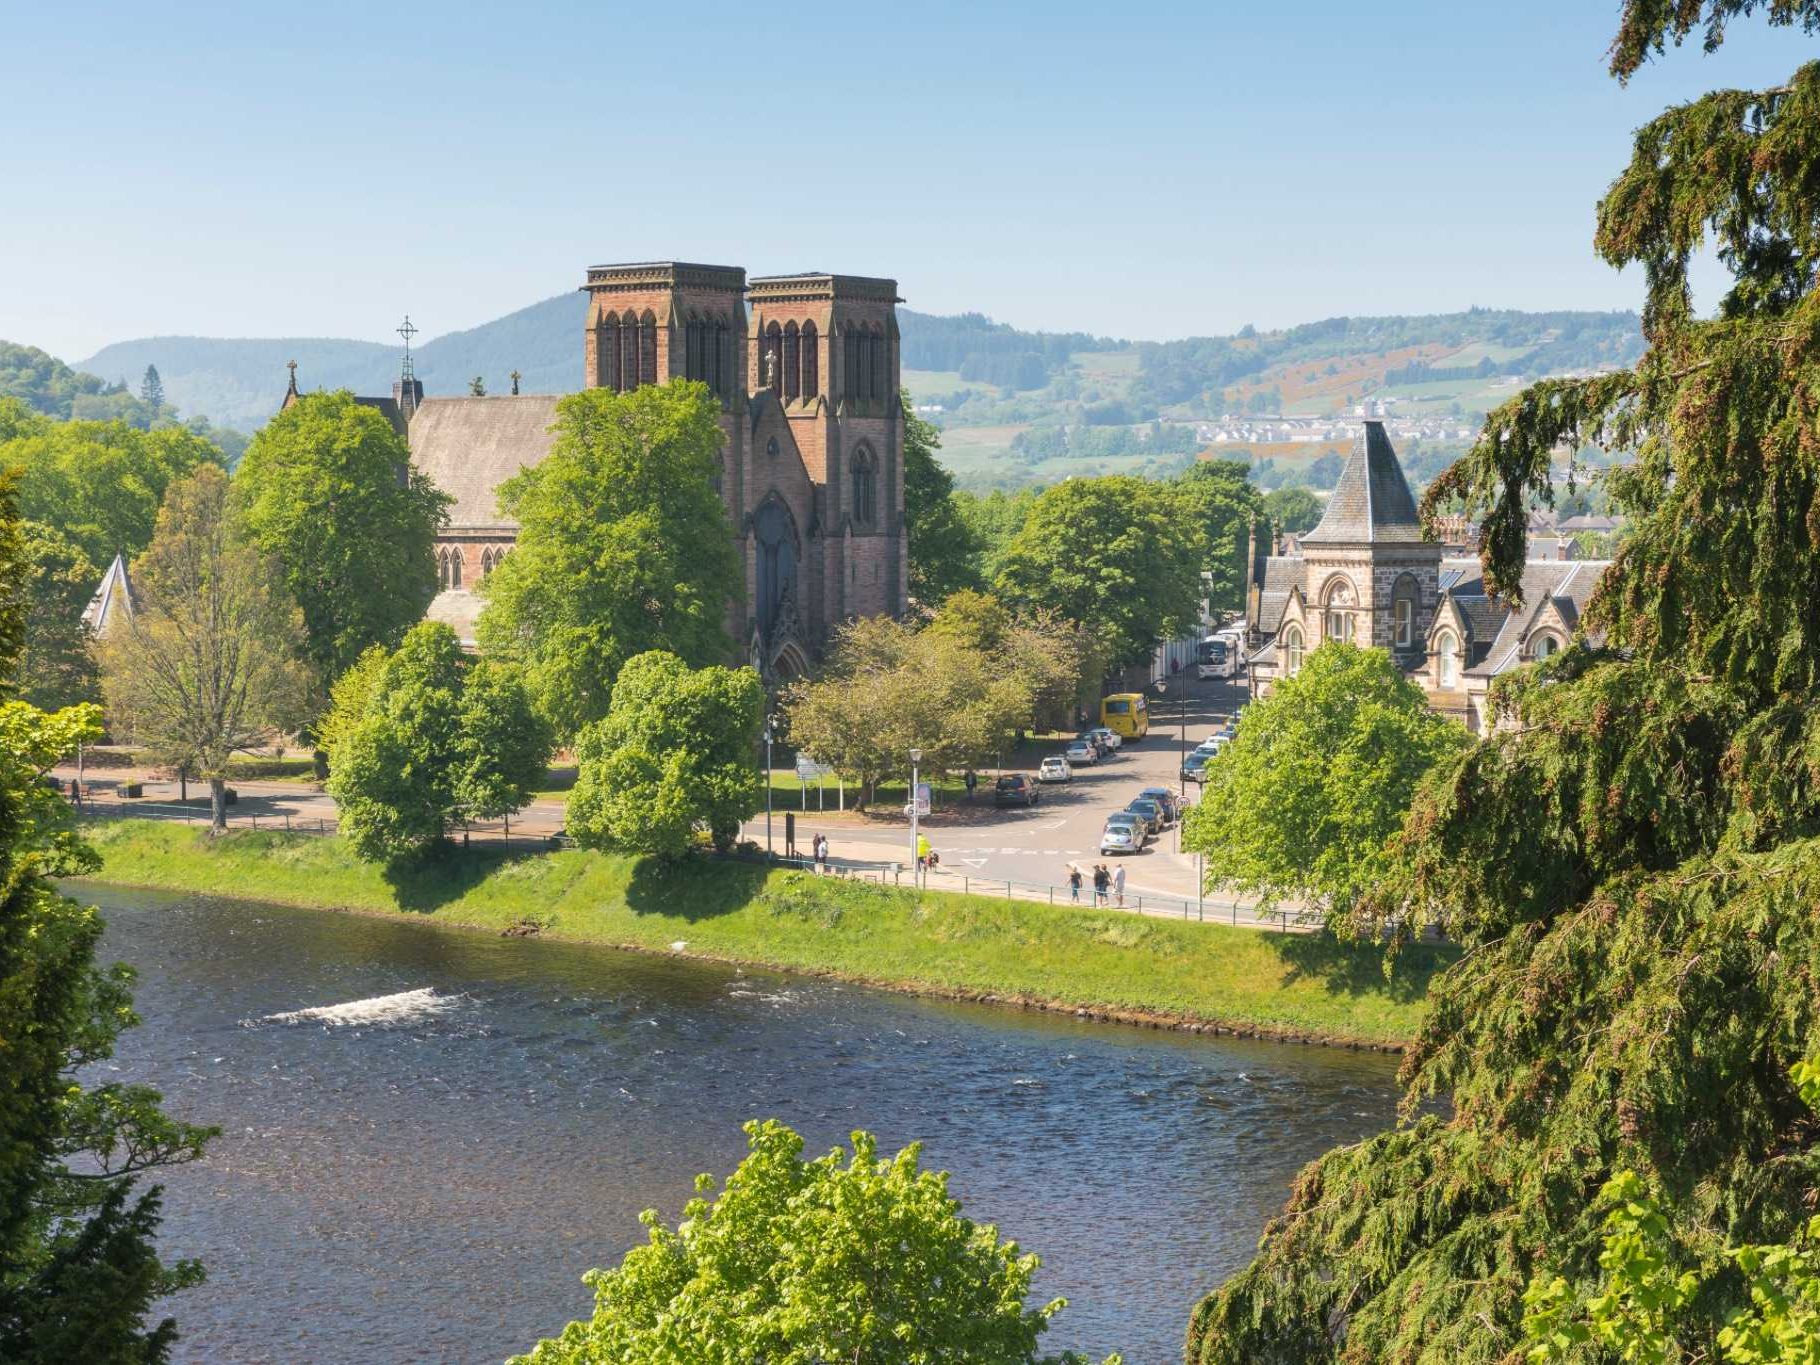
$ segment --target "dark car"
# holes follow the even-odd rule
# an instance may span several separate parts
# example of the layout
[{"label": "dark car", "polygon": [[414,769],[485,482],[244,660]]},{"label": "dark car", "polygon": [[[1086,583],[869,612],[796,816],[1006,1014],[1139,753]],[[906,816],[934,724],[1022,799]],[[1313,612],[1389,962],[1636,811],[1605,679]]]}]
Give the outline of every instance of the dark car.
[{"label": "dark car", "polygon": [[1036,784],[1022,774],[1012,774],[998,777],[994,794],[994,805],[999,806],[1036,806],[1040,798],[1040,791]]},{"label": "dark car", "polygon": [[1206,779],[1206,769],[1209,757],[1201,753],[1195,752],[1190,754],[1182,764],[1182,775],[1185,780],[1203,783]]},{"label": "dark car", "polygon": [[1126,811],[1142,817],[1152,832],[1160,832],[1168,826],[1169,821],[1162,804],[1147,797],[1138,797],[1127,804]]},{"label": "dark car", "polygon": [[1166,820],[1172,823],[1180,819],[1181,815],[1180,800],[1175,792],[1165,787],[1144,788],[1138,795],[1155,801],[1162,807]]}]

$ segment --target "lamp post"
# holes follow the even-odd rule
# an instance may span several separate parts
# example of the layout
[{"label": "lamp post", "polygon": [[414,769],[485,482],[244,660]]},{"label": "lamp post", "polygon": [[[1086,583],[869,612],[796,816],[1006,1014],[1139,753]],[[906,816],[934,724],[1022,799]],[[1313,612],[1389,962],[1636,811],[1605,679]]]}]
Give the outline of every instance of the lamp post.
[{"label": "lamp post", "polygon": [[766,843],[767,861],[771,860],[773,855],[772,834],[772,749],[775,727],[775,715],[767,715],[763,735],[765,747],[766,823]]},{"label": "lamp post", "polygon": [[910,845],[913,874],[913,884],[921,886],[921,866],[918,854],[919,844],[919,809],[917,795],[919,781],[918,768],[922,754],[921,748],[910,748],[909,753],[912,769],[909,797],[910,818]]}]

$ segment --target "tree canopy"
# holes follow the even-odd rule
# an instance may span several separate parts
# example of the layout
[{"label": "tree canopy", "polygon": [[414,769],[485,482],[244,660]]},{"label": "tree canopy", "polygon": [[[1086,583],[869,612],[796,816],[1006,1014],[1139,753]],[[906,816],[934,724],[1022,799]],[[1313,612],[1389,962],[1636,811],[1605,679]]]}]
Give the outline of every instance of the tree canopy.
[{"label": "tree canopy", "polygon": [[421,618],[438,588],[433,543],[450,501],[422,472],[412,469],[406,444],[380,412],[343,392],[307,395],[278,414],[256,435],[236,471],[233,486],[237,510],[252,543],[279,566],[285,586],[302,613],[306,633],[304,656],[325,686],[371,646],[395,647],[407,629]]},{"label": "tree canopy", "polygon": [[1025,1307],[1038,1258],[999,1238],[997,1228],[968,1221],[947,1188],[947,1175],[920,1169],[918,1144],[882,1158],[870,1133],[853,1132],[851,1152],[838,1148],[805,1162],[802,1138],[779,1122],[748,1122],[749,1154],[712,1200],[713,1177],[702,1174],[676,1228],[668,1228],[653,1209],[641,1215],[649,1241],[628,1252],[618,1268],[592,1271],[585,1279],[597,1296],[594,1314],[540,1344],[512,1365],[593,1365],[604,1361],[711,1360],[754,1365],[760,1362],[862,1361],[875,1365],[970,1361],[1038,1365],[1039,1339],[1066,1301]]},{"label": "tree canopy", "polygon": [[1208,575],[1206,594],[1210,610],[1217,614],[1235,612],[1243,606],[1247,569],[1248,532],[1260,505],[1259,493],[1249,479],[1250,465],[1233,460],[1198,460],[1175,481],[1174,489],[1183,517],[1199,536],[1196,567]]},{"label": "tree canopy", "polygon": [[906,392],[903,396],[905,431],[903,454],[905,519],[909,545],[909,591],[918,603],[937,603],[961,588],[978,587],[983,583],[977,540],[956,506],[952,476],[939,462],[940,428],[916,415]]},{"label": "tree canopy", "polygon": [[[1455,499],[1480,523],[1486,582],[1510,601],[1519,597],[1529,511],[1553,497],[1549,455],[1561,443],[1635,453],[1608,481],[1613,501],[1635,526],[1582,617],[1584,638],[1558,656],[1519,671],[1493,692],[1504,727],[1426,780],[1389,856],[1387,874],[1357,908],[1360,930],[1377,934],[1432,915],[1470,949],[1433,987],[1422,1035],[1404,1063],[1405,1123],[1397,1130],[1330,1154],[1306,1169],[1251,1266],[1198,1308],[1189,1333],[1191,1361],[1502,1361],[1521,1346],[1525,1287],[1536,1275],[1565,1280],[1568,1315],[1601,1292],[1605,1207],[1596,1196],[1623,1169],[1657,1193],[1665,1257],[1699,1284],[1669,1324],[1669,1351],[1685,1359],[1720,1359],[1719,1335],[1748,1294],[1730,1248],[1788,1242],[1820,1187],[1820,1135],[1792,1077],[1820,1022],[1820,684],[1820,338],[1820,64],[1808,64],[1773,91],[1721,91],[1670,110],[1637,132],[1632,160],[1600,203],[1595,245],[1609,264],[1643,266],[1645,355],[1630,371],[1536,384],[1492,413],[1477,445],[1426,493],[1426,512]],[[1727,18],[1756,10],[1808,23],[1813,4],[1630,0],[1612,60],[1620,76],[1702,22],[1716,42]],[[1712,317],[1692,310],[1689,263],[1714,246],[1732,282]],[[1588,1342],[1569,1346],[1572,1361],[1614,1358]]]},{"label": "tree canopy", "polygon": [[30,521],[21,526],[29,586],[24,648],[16,669],[20,698],[49,711],[100,697],[99,678],[91,650],[92,639],[82,617],[100,582],[101,572],[74,542],[55,528]]},{"label": "tree canopy", "polygon": [[1430,709],[1424,696],[1385,651],[1330,641],[1309,654],[1298,673],[1280,680],[1269,695],[1247,706],[1238,738],[1206,769],[1202,798],[1184,821],[1183,848],[1203,854],[1207,882],[1271,900],[1288,897],[1343,911],[1380,880],[1386,868],[1386,842],[1399,830],[1419,782],[1433,767],[1467,747],[1465,728]]},{"label": "tree canopy", "polygon": [[166,1360],[177,1335],[174,1319],[147,1323],[153,1302],[202,1278],[198,1265],[162,1263],[152,1242],[161,1217],[158,1188],[133,1193],[140,1174],[195,1157],[212,1133],[165,1116],[155,1090],[95,1079],[121,1030],[132,1023],[129,969],[97,966],[95,955],[102,928],[97,912],[58,893],[54,878],[95,872],[99,861],[79,837],[70,806],[41,780],[51,767],[100,734],[99,708],[87,703],[49,714],[10,698],[29,589],[12,479],[0,471],[0,1041],[0,1278],[0,1358],[23,1365],[58,1365],[75,1359],[109,1365],[155,1365]]},{"label": "tree canopy", "polygon": [[577,744],[578,776],[567,809],[567,828],[583,846],[612,848],[675,858],[691,849],[697,829],[707,832],[717,848],[730,848],[743,821],[762,807],[762,785],[753,762],[766,702],[762,681],[752,669],[715,666],[692,670],[674,655],[654,651],[630,659],[615,682],[609,715],[584,730]]},{"label": "tree canopy", "polygon": [[1285,533],[1299,533],[1311,529],[1319,523],[1322,513],[1322,504],[1308,488],[1300,486],[1275,489],[1265,496],[1262,505],[1263,517],[1278,530]]},{"label": "tree canopy", "polygon": [[722,441],[719,402],[704,384],[677,382],[622,393],[592,388],[559,401],[555,443],[549,456],[502,486],[501,506],[521,523],[516,548],[483,584],[487,602],[477,629],[487,654],[522,662],[536,703],[565,739],[606,714],[614,681],[627,659],[652,649],[673,653],[693,667],[723,661],[732,650],[725,626],[733,603],[742,600],[743,572],[718,488]]}]

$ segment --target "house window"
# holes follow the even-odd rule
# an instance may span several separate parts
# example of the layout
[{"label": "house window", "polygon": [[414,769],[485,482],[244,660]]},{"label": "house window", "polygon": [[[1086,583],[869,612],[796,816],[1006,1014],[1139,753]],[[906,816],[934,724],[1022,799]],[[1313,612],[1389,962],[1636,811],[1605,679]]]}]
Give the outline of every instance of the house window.
[{"label": "house window", "polygon": [[1303,662],[1304,638],[1300,626],[1290,625],[1283,633],[1286,675],[1292,676],[1299,672]]},{"label": "house window", "polygon": [[1351,609],[1355,600],[1350,582],[1343,577],[1337,577],[1330,581],[1325,591],[1325,606],[1323,624],[1323,639],[1351,642],[1354,637],[1354,618]]},{"label": "house window", "polygon": [[1414,602],[1407,598],[1398,598],[1395,603],[1395,640],[1398,648],[1409,648],[1413,642],[1414,624]]},{"label": "house window", "polygon": [[1459,684],[1459,638],[1450,632],[1444,632],[1437,637],[1436,646],[1438,657],[1438,686],[1444,690],[1455,690]]},{"label": "house window", "polygon": [[875,519],[876,495],[876,465],[870,449],[862,445],[855,453],[851,464],[852,484],[852,513],[854,522],[859,525],[871,525]]},{"label": "house window", "polygon": [[1559,649],[1559,643],[1552,634],[1540,633],[1534,637],[1531,648],[1531,657],[1536,660],[1546,659]]}]

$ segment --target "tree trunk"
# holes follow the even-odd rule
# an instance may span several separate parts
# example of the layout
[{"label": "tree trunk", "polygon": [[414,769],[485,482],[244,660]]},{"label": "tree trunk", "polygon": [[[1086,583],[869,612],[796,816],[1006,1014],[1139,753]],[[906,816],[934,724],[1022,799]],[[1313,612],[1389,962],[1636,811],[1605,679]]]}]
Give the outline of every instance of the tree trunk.
[{"label": "tree trunk", "polygon": [[225,832],[227,826],[226,815],[226,792],[227,784],[224,776],[214,775],[209,778],[211,805],[211,834],[217,834]]},{"label": "tree trunk", "polygon": [[315,780],[319,782],[326,781],[329,774],[328,756],[325,749],[315,748],[312,753]]}]

